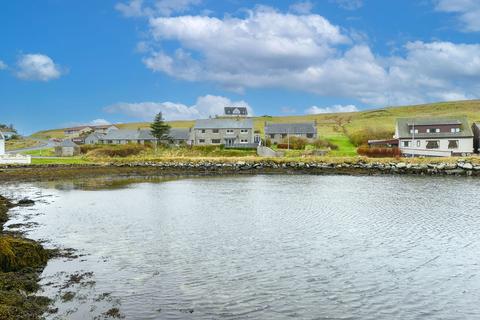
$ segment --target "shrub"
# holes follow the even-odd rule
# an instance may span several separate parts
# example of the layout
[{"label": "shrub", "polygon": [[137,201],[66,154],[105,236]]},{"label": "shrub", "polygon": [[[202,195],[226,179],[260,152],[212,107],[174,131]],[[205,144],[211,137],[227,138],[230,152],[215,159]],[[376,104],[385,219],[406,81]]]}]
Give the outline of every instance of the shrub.
[{"label": "shrub", "polygon": [[290,149],[297,150],[301,150],[305,149],[306,146],[308,141],[305,138],[292,136],[292,137],[284,139],[281,144],[278,144],[277,147],[281,149],[288,149],[288,146]]},{"label": "shrub", "polygon": [[338,150],[338,146],[334,144],[327,140],[323,139],[316,139],[313,143],[314,147],[318,149],[326,149],[328,148],[332,150]]},{"label": "shrub", "polygon": [[146,150],[148,147],[143,145],[137,144],[128,144],[124,145],[110,145],[100,146],[92,150],[87,153],[88,156],[97,157],[125,157],[130,156],[137,155]]},{"label": "shrub", "polygon": [[351,142],[356,146],[360,146],[368,143],[368,140],[372,140],[391,139],[394,134],[394,132],[390,130],[381,129],[373,128],[365,128],[358,131],[347,133],[347,135]]},{"label": "shrub", "polygon": [[361,155],[374,158],[379,158],[386,157],[397,158],[401,156],[400,148],[375,147],[371,148],[365,145],[363,145],[357,149],[357,152]]}]

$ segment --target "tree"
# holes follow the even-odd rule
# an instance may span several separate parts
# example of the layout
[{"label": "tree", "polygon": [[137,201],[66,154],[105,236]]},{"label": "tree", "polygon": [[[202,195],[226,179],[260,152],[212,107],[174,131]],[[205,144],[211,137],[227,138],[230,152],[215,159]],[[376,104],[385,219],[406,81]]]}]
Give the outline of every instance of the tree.
[{"label": "tree", "polygon": [[154,122],[151,125],[151,131],[152,135],[156,138],[158,143],[162,140],[168,139],[168,135],[170,130],[170,125],[166,124],[164,120],[161,112],[155,116]]}]

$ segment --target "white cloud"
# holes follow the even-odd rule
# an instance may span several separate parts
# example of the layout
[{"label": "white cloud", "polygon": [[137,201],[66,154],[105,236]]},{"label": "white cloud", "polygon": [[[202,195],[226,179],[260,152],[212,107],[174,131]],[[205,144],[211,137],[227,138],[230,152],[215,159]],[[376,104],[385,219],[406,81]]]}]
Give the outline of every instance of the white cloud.
[{"label": "white cloud", "polygon": [[363,0],[330,0],[332,1],[339,5],[342,8],[348,10],[354,10],[358,9],[363,6]]},{"label": "white cloud", "polygon": [[225,97],[208,95],[197,98],[196,104],[189,106],[180,103],[166,102],[151,102],[129,103],[119,103],[106,107],[105,111],[109,113],[117,113],[127,115],[127,116],[147,121],[151,121],[157,113],[162,112],[165,119],[168,120],[187,120],[203,118],[207,118],[211,116],[220,115],[224,114],[224,107],[229,106],[236,106],[245,107],[249,110],[249,114],[252,115],[254,110],[244,101],[239,101],[233,102],[229,99]]},{"label": "white cloud", "polygon": [[462,25],[463,30],[469,32],[480,32],[480,1],[476,0],[435,0],[436,4],[435,8],[439,11],[458,14],[458,17]]},{"label": "white cloud", "polygon": [[8,66],[1,60],[0,61],[0,70],[4,70],[7,69]]},{"label": "white cloud", "polygon": [[116,4],[115,8],[122,13],[125,17],[160,16],[169,16],[175,13],[185,12],[191,9],[192,7],[200,4],[202,0],[146,0],[148,1],[140,0],[130,0],[127,2],[121,2]]},{"label": "white cloud", "polygon": [[92,120],[89,124],[88,122],[88,125],[98,126],[105,125],[109,125],[112,123],[107,120],[103,119],[96,119]]},{"label": "white cloud", "polygon": [[300,14],[307,14],[311,13],[312,9],[313,9],[314,5],[311,1],[302,1],[304,2],[299,2],[292,4],[289,8],[291,11]]},{"label": "white cloud", "polygon": [[354,112],[358,112],[358,108],[354,105],[333,105],[335,106],[327,107],[321,107],[313,106],[304,111],[307,114],[313,114],[334,113]]},{"label": "white cloud", "polygon": [[54,79],[59,78],[62,74],[60,66],[56,65],[52,59],[46,55],[40,54],[25,54],[20,56],[17,62],[17,70],[16,74],[18,78],[26,80],[48,81]]},{"label": "white cloud", "polygon": [[[227,89],[241,92],[248,88],[283,88],[314,93],[318,95],[359,100],[362,104],[393,105],[465,98],[480,98],[480,44],[462,44],[447,42],[409,42],[389,57],[374,54],[364,38],[343,33],[342,28],[334,25],[321,16],[314,14],[303,14],[283,13],[267,7],[257,7],[242,18],[227,16],[223,18],[196,16],[159,17],[149,19],[151,37],[148,42],[152,44],[143,60],[147,68],[184,81],[217,83]],[[172,51],[166,49],[154,51],[150,48],[161,47],[165,41],[178,44]]]}]

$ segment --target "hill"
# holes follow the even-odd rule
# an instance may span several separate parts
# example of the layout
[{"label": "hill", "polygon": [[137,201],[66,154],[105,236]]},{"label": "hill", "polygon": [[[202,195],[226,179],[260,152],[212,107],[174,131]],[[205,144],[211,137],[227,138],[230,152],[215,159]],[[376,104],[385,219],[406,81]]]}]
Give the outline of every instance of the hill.
[{"label": "hill", "polygon": [[[401,117],[444,117],[467,116],[470,122],[480,122],[480,100],[446,102],[418,105],[394,107],[361,111],[357,112],[291,116],[263,116],[254,118],[255,129],[263,133],[264,123],[269,122],[279,123],[286,122],[290,122],[317,121],[318,132],[320,136],[340,146],[337,155],[351,155],[355,154],[355,146],[364,141],[367,135],[377,138],[388,138],[392,136],[394,131],[395,119]],[[56,129],[39,132],[33,135],[35,138],[63,138],[63,129]],[[135,123],[118,124],[117,126],[122,129],[148,128],[150,123],[139,122]],[[190,127],[194,124],[194,121],[174,121],[168,123],[173,127],[181,128]]]}]

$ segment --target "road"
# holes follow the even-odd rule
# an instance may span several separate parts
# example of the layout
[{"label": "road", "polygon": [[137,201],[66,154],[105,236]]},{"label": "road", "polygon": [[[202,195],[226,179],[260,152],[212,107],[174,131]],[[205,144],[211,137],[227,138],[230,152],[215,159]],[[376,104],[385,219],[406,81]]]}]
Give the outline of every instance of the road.
[{"label": "road", "polygon": [[42,150],[52,148],[56,146],[58,144],[54,142],[49,140],[35,139],[35,140],[40,142],[43,144],[33,147],[25,148],[13,150],[6,151],[7,154],[14,154],[29,151]]}]

